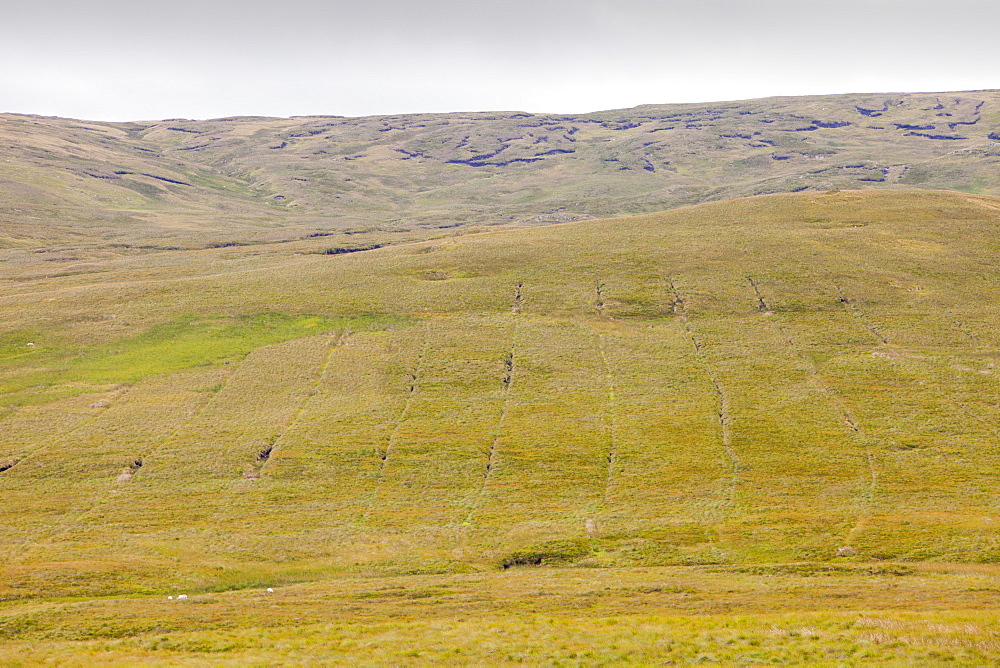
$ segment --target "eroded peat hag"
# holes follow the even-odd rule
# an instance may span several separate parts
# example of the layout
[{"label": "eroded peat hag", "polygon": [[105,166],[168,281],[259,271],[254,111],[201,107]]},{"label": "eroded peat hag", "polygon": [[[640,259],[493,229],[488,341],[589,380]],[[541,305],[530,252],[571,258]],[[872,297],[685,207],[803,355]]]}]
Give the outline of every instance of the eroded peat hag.
[{"label": "eroded peat hag", "polygon": [[142,458],[137,458],[123,468],[121,472],[116,479],[116,483],[123,483],[130,482],[137,472],[142,468],[143,464]]},{"label": "eroded peat hag", "polygon": [[618,441],[617,434],[618,411],[615,378],[609,359],[605,335],[597,334],[597,342],[602,362],[603,374],[607,395],[605,407],[603,412],[608,444],[606,457],[607,467],[607,476],[603,498],[606,503],[611,493],[615,471],[618,465],[617,458]]},{"label": "eroded peat hag", "polygon": [[523,283],[519,282],[516,289],[512,303],[511,310],[513,314],[520,314],[524,306]]},{"label": "eroded peat hag", "polygon": [[[617,457],[618,442],[617,433],[617,406],[616,383],[607,348],[612,335],[605,332],[597,331],[594,334],[596,341],[596,346],[601,362],[600,372],[605,385],[606,399],[601,410],[601,414],[607,441],[606,455],[605,456],[607,471],[603,497],[603,501],[606,505],[611,494],[615,471],[618,466]],[[605,310],[605,284],[598,278],[595,283],[595,294],[594,307],[598,315],[613,322],[615,317]],[[588,535],[595,530],[588,524]]]},{"label": "eroded peat hag", "polygon": [[360,520],[362,525],[367,522],[370,515],[376,510],[390,456],[399,438],[400,433],[410,415],[412,407],[417,398],[422,369],[431,341],[430,325],[426,325],[422,334],[419,352],[411,370],[406,374],[405,383],[405,397],[402,407],[389,432],[381,449],[377,448],[375,453],[378,459],[378,467],[375,477],[375,485],[371,495],[371,500]]},{"label": "eroded peat hag", "polygon": [[297,426],[304,412],[308,409],[311,399],[318,393],[336,353],[336,348],[343,345],[353,333],[350,329],[346,329],[329,334],[328,350],[320,366],[316,369],[314,378],[310,388],[303,392],[298,409],[288,422],[266,440],[266,444],[258,451],[253,461],[244,472],[244,478],[251,480],[259,479],[266,469],[273,466],[272,460],[281,445],[286,434]]},{"label": "eroded peat hag", "polygon": [[840,287],[835,286],[838,297],[837,298],[838,302],[844,306],[877,340],[883,344],[888,344],[889,342],[883,334],[868,318],[862,310],[858,307],[856,303],[846,296]]},{"label": "eroded peat hag", "polygon": [[775,314],[765,299],[758,282],[752,277],[747,277],[758,305],[758,311],[770,317],[768,321],[778,332],[781,338],[800,360],[806,371],[808,380],[829,404],[834,413],[836,421],[845,426],[848,434],[864,457],[864,473],[869,481],[859,489],[858,497],[851,505],[856,508],[857,518],[850,530],[843,536],[847,545],[838,548],[838,555],[856,552],[848,543],[855,541],[873,512],[879,477],[873,449],[878,446],[867,434],[859,421],[837,393],[824,379],[812,358],[793,338],[780,316]]},{"label": "eroded peat hag", "polygon": [[518,283],[515,294],[514,301],[516,309],[510,324],[510,348],[503,360],[502,393],[495,425],[486,455],[486,460],[482,478],[482,482],[473,504],[464,520],[463,525],[467,526],[471,525],[477,511],[486,497],[491,479],[499,460],[499,449],[512,398],[514,378],[517,367],[517,360],[519,331],[518,327],[523,299],[523,283]]},{"label": "eroded peat hag", "polygon": [[700,363],[717,399],[716,414],[722,448],[730,466],[730,479],[726,488],[725,503],[727,507],[733,504],[742,466],[733,447],[733,417],[728,396],[721,385],[717,375],[710,364],[703,344],[697,335],[697,331],[688,316],[684,300],[672,278],[667,281],[672,298],[672,308],[676,315],[678,321],[688,336]]}]

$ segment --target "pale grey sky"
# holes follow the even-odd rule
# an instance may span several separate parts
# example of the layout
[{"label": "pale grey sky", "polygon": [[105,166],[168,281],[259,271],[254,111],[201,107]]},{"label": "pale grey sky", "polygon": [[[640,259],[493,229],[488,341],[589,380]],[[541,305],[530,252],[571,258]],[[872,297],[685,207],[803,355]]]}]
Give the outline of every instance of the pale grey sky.
[{"label": "pale grey sky", "polygon": [[0,110],[102,120],[218,117],[232,115],[365,115],[428,111],[523,110],[537,112],[579,112],[655,103],[711,101],[779,95],[1000,88],[1000,1],[954,0],[946,3],[917,0],[683,0],[393,0],[366,2],[351,0],[228,0],[86,0],[7,1],[0,16],[5,31],[0,44]]}]

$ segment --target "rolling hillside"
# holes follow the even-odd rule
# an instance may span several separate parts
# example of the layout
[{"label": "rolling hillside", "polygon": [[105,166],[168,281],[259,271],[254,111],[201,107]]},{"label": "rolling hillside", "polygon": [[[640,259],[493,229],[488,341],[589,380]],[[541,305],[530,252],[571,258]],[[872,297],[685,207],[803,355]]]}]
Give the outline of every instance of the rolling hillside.
[{"label": "rolling hillside", "polygon": [[323,241],[161,253],[157,261],[111,259],[90,273],[4,283],[0,306],[4,323],[0,479],[4,597],[149,593],[172,587],[216,588],[350,572],[449,572],[551,560],[624,566],[862,560],[990,562],[1000,558],[994,488],[997,482],[997,233],[1000,199],[952,193],[840,191],[734,200],[652,215],[472,235],[335,256],[308,253]]},{"label": "rolling hillside", "polygon": [[0,122],[0,664],[383,664],[810,663],[990,664],[998,658],[1000,408],[1000,282],[1000,93],[978,91],[954,94],[856,95],[637,108],[588,114],[468,113],[359,118],[251,118],[105,123],[5,114]]},{"label": "rolling hillside", "polygon": [[[989,663],[997,658],[998,459],[998,197],[940,191],[831,190],[735,199],[652,214],[422,239],[419,230],[395,236],[387,247],[339,254],[329,236],[287,237],[283,243],[150,249],[111,247],[103,220],[65,201],[53,227],[37,226],[30,245],[6,250],[0,280],[0,661],[11,663],[121,664],[376,663],[512,664],[517,663]],[[226,201],[252,222],[260,204],[246,191]],[[206,218],[196,197],[185,215],[226,229],[231,219]]]},{"label": "rolling hillside", "polygon": [[427,236],[462,225],[531,225],[642,212],[750,195],[845,188],[930,188],[1000,196],[1000,99],[996,90],[959,93],[851,95],[765,99],[707,104],[655,105],[578,115],[513,112],[436,114],[355,118],[334,117],[254,118],[106,123],[6,114],[0,116],[0,247],[30,247],[53,242],[112,252],[300,239],[311,234],[329,234],[337,244],[366,245],[394,240],[407,233]]}]

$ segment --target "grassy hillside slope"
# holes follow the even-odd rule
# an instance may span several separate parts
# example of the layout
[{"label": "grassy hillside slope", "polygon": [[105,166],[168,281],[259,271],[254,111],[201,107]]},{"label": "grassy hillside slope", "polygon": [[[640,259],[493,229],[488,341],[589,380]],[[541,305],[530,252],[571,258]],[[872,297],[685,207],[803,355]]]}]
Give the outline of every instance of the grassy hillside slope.
[{"label": "grassy hillside slope", "polygon": [[162,248],[299,239],[310,234],[329,234],[336,243],[377,243],[405,231],[427,235],[462,224],[538,224],[656,210],[747,195],[841,188],[939,188],[1000,196],[1000,95],[996,90],[959,93],[852,95],[777,98],[704,104],[656,105],[578,115],[495,112],[366,117],[235,118],[108,123],[0,114],[0,222],[4,227],[0,248],[61,244]]},{"label": "grassy hillside slope", "polygon": [[992,562],[1000,558],[997,530],[997,324],[999,199],[949,192],[836,192],[742,199],[644,216],[463,236],[344,255],[313,255],[321,241],[158,254],[157,261],[113,259],[88,273],[34,280],[6,279],[0,294],[3,412],[0,433],[2,596],[152,593],[172,588],[221,589],[355,572],[448,572],[536,563],[632,566],[874,560]]}]

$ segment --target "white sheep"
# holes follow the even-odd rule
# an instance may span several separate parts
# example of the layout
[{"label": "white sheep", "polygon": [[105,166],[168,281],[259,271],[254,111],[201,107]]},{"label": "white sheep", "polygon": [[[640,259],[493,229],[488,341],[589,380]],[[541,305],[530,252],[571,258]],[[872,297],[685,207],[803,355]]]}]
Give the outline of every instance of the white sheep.
[{"label": "white sheep", "polygon": [[186,599],[189,597],[185,594],[181,594],[177,597],[179,601],[180,600]]},{"label": "white sheep", "polygon": [[269,587],[268,589],[267,587],[267,593],[274,593],[274,589]]}]

